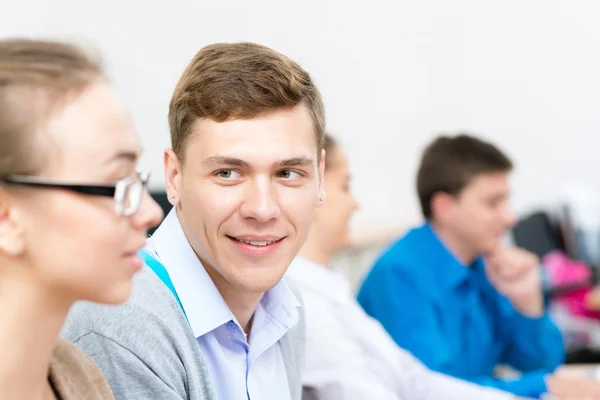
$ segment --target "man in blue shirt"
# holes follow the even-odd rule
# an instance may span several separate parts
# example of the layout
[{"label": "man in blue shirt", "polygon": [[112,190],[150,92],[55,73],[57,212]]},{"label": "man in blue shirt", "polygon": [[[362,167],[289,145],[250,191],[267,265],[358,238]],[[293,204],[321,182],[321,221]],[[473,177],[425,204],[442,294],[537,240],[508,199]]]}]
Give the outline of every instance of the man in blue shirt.
[{"label": "man in blue shirt", "polygon": [[[513,166],[508,157],[491,144],[467,135],[459,135],[452,137],[442,136],[429,145],[423,154],[417,178],[418,195],[426,223],[410,231],[383,254],[365,279],[357,298],[367,313],[379,320],[399,345],[410,351],[432,369],[480,384],[494,387],[525,397],[538,397],[547,391],[561,397],[582,391],[597,392],[596,382],[570,380],[550,374],[564,361],[564,350],[561,334],[546,313],[542,294],[539,263],[534,255],[524,250],[501,245],[501,238],[516,221],[509,207],[509,174]],[[522,372],[519,378],[506,380],[493,377],[493,371],[498,364],[507,364]]]}]

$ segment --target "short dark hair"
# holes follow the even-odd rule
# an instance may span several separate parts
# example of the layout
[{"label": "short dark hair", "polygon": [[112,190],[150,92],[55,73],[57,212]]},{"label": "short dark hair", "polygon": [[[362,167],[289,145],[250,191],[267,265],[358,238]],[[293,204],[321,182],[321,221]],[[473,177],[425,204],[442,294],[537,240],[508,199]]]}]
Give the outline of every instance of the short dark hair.
[{"label": "short dark hair", "polygon": [[500,150],[492,144],[465,133],[459,133],[453,136],[443,135],[439,136],[424,149],[417,175],[417,188],[421,209],[424,216],[429,221],[432,217],[431,201],[436,193],[441,192],[457,197],[465,187],[477,176],[484,173],[509,172],[513,167],[511,160]]}]

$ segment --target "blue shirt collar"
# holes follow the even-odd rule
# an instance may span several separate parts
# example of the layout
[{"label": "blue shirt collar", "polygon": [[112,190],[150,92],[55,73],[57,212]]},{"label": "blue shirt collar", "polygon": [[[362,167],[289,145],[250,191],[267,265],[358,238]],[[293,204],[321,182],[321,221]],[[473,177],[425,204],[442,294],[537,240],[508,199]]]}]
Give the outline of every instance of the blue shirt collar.
[{"label": "blue shirt collar", "polygon": [[446,287],[451,288],[456,288],[466,281],[472,276],[474,271],[483,268],[483,257],[479,257],[469,266],[464,265],[445,245],[440,239],[433,228],[428,222],[421,226],[412,230],[409,234],[423,259],[429,264],[430,268],[438,281]]},{"label": "blue shirt collar", "polygon": [[[187,315],[196,339],[230,321],[237,322],[214,283],[206,271],[187,239],[179,221],[175,208],[173,208],[153,235],[148,241],[146,250],[160,261],[167,270]],[[299,316],[297,308],[301,305],[283,279],[264,295],[260,303],[262,307],[272,318],[286,329],[293,327],[298,322]]]}]

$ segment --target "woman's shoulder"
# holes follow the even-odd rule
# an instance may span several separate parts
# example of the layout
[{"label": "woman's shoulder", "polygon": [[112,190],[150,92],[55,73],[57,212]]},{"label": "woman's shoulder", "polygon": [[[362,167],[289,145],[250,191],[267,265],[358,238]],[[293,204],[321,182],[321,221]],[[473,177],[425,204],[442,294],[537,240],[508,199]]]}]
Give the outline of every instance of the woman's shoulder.
[{"label": "woman's shoulder", "polygon": [[88,400],[114,400],[111,390],[101,371],[91,358],[84,353],[72,343],[59,338],[56,345],[51,361],[49,373],[49,379],[58,399]]}]

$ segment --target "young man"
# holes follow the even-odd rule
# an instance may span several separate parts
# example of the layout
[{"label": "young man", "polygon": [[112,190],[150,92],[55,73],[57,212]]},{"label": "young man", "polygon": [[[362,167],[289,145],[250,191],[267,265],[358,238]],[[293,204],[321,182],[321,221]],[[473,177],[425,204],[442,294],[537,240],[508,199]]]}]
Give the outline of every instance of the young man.
[{"label": "young man", "polygon": [[412,400],[516,400],[514,395],[491,388],[480,386],[429,370],[420,361],[397,345],[378,322],[364,312],[354,297],[349,283],[339,270],[331,266],[332,257],[348,245],[349,219],[357,208],[357,204],[349,188],[349,171],[345,153],[327,136],[326,147],[325,186],[328,200],[317,212],[309,236],[298,257],[293,262],[288,271],[289,275],[294,278],[302,292],[306,314],[306,362],[302,377],[306,392],[321,400],[361,400],[365,399]]},{"label": "young man", "polygon": [[288,58],[266,47],[247,43],[209,45],[197,54],[180,79],[170,104],[169,116],[172,148],[165,151],[164,162],[168,197],[174,207],[149,241],[147,263],[154,269],[141,276],[131,302],[123,308],[110,310],[84,305],[72,316],[66,335],[94,357],[103,370],[118,399],[196,399],[201,398],[299,400],[301,393],[300,369],[302,364],[302,317],[299,301],[282,277],[307,237],[316,207],[323,202],[324,136],[324,109],[320,95],[307,72]]},{"label": "young man", "polygon": [[[410,231],[387,250],[376,263],[363,283],[357,298],[366,312],[380,321],[399,346],[410,351],[431,369],[474,382],[508,391],[523,397],[537,397],[547,391],[556,395],[575,394],[574,390],[582,390],[585,395],[597,391],[598,383],[591,381],[568,381],[548,374],[563,362],[564,351],[561,335],[544,309],[539,263],[535,256],[521,249],[501,245],[501,238],[516,221],[509,207],[509,174],[512,168],[511,160],[493,145],[466,134],[452,137],[442,136],[429,145],[423,154],[417,178],[417,187],[425,224]],[[493,378],[492,373],[497,364],[508,364],[522,372],[521,378],[508,380]]]}]

